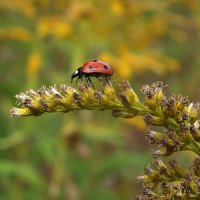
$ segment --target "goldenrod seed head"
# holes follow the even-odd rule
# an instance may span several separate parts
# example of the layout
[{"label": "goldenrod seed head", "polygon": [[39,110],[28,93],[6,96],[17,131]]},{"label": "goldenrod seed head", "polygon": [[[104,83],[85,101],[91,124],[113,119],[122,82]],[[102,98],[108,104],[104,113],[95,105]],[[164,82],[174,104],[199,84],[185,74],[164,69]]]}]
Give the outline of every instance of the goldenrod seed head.
[{"label": "goldenrod seed head", "polygon": [[73,95],[73,97],[75,101],[75,103],[80,103],[82,98],[78,92],[74,92]]},{"label": "goldenrod seed head", "polygon": [[136,198],[136,200],[145,200],[145,197],[144,197],[137,195]]},{"label": "goldenrod seed head", "polygon": [[148,85],[144,85],[141,90],[143,94],[147,96],[147,97],[151,99],[151,97],[155,94],[153,88],[152,88]]},{"label": "goldenrod seed head", "polygon": [[197,130],[198,129],[200,128],[200,121],[198,120],[196,120],[194,124],[194,126]]},{"label": "goldenrod seed head", "polygon": [[144,172],[147,176],[148,175],[155,173],[155,170],[152,169],[148,167],[145,167]]},{"label": "goldenrod seed head", "polygon": [[59,93],[56,87],[56,85],[52,86],[49,87],[50,94],[51,94],[57,99],[62,98],[62,94],[61,96],[60,91]]},{"label": "goldenrod seed head", "polygon": [[39,89],[38,89],[37,93],[42,96],[49,96],[50,94],[46,87],[44,86],[43,86]]},{"label": "goldenrod seed head", "polygon": [[80,83],[82,84],[79,84],[79,88],[78,89],[79,93],[82,98],[81,103],[84,105],[89,107],[90,105],[95,103],[96,101],[96,99],[94,95],[94,90],[88,83],[84,84]]},{"label": "goldenrod seed head", "polygon": [[159,144],[162,138],[162,134],[158,132],[149,130],[148,129],[145,133],[147,134],[145,134],[147,139],[150,144]]},{"label": "goldenrod seed head", "polygon": [[153,151],[152,156],[155,158],[162,156],[168,155],[165,148],[160,148],[160,149]]},{"label": "goldenrod seed head", "polygon": [[[121,94],[120,92],[121,97],[120,98],[122,97],[122,99],[124,95],[125,98],[124,99],[126,99],[127,103],[123,102],[126,104],[123,105],[134,105],[132,104],[137,103],[139,102],[139,98],[138,97],[131,87],[129,82],[127,81],[122,81],[121,85],[120,83],[121,90]],[[123,99],[121,100],[123,101]]]},{"label": "goldenrod seed head", "polygon": [[166,168],[166,166],[163,161],[159,158],[155,159],[155,165],[159,168]]},{"label": "goldenrod seed head", "polygon": [[116,94],[115,90],[111,85],[107,84],[104,86],[104,90],[103,90],[105,95],[111,100],[115,100],[116,98]]},{"label": "goldenrod seed head", "polygon": [[102,92],[98,91],[95,91],[94,94],[94,96],[99,103],[102,99]]},{"label": "goldenrod seed head", "polygon": [[148,105],[154,109],[155,109],[156,105],[159,105],[163,98],[164,98],[163,89],[166,86],[163,86],[163,82],[159,81],[160,82],[155,82],[157,83],[150,85],[152,86],[146,85],[144,85],[141,90],[144,95],[145,93],[146,97],[146,101],[147,105]]},{"label": "goldenrod seed head", "polygon": [[10,110],[10,116],[13,117],[17,116],[21,116],[21,115],[19,111],[21,109],[14,107]]},{"label": "goldenrod seed head", "polygon": [[162,90],[158,90],[154,96],[154,98],[156,102],[157,105],[161,104],[160,103],[164,98],[165,97]]},{"label": "goldenrod seed head", "polygon": [[155,88],[155,91],[160,90],[161,90],[165,87],[169,85],[164,85],[162,81],[157,81],[157,82],[152,84],[152,87]]},{"label": "goldenrod seed head", "polygon": [[195,174],[200,177],[200,158],[196,158],[194,161],[193,165],[193,169]]},{"label": "goldenrod seed head", "polygon": [[35,97],[37,94],[37,92],[32,89],[28,89],[30,90],[26,91],[26,93],[28,96]]},{"label": "goldenrod seed head", "polygon": [[192,102],[186,107],[185,105],[184,110],[184,111],[193,121],[197,119],[198,116],[199,104],[196,104]]},{"label": "goldenrod seed head", "polygon": [[119,94],[119,97],[123,105],[127,107],[131,106],[131,105],[127,98],[124,94]]},{"label": "goldenrod seed head", "polygon": [[35,111],[30,108],[26,107],[22,108],[17,108],[15,107],[11,109],[10,114],[12,117],[19,116],[26,116],[35,115],[39,115],[42,113],[33,112]]},{"label": "goldenrod seed head", "polygon": [[94,95],[95,103],[97,100],[97,104],[98,102],[101,106],[105,107],[103,106],[107,107],[105,106],[109,107],[111,102],[110,102],[108,98],[104,93],[103,95],[103,91],[94,91],[93,97]]},{"label": "goldenrod seed head", "polygon": [[144,182],[148,182],[149,181],[149,177],[146,175],[140,175],[142,176],[138,176],[137,179]]},{"label": "goldenrod seed head", "polygon": [[164,122],[162,118],[154,116],[148,113],[144,116],[144,120],[146,124],[146,125],[150,126],[148,125],[154,125],[159,126],[164,125]]},{"label": "goldenrod seed head", "polygon": [[27,100],[31,100],[31,98],[27,95],[24,93],[22,92],[20,93],[16,95],[15,94],[15,98],[18,99],[16,100],[21,102],[19,103],[23,103],[27,101]]},{"label": "goldenrod seed head", "polygon": [[75,88],[68,86],[64,88],[66,89],[62,92],[64,92],[64,96],[69,97],[67,98],[72,98],[74,93],[77,93],[77,90]]},{"label": "goldenrod seed head", "polygon": [[129,113],[127,111],[119,109],[114,109],[112,112],[113,116],[118,117],[128,118],[132,118],[136,116],[137,115],[137,111],[136,113],[131,113],[133,112]]},{"label": "goldenrod seed head", "polygon": [[48,108],[48,104],[47,103],[44,99],[40,99],[39,102],[40,106],[44,108],[45,109],[47,109]]},{"label": "goldenrod seed head", "polygon": [[155,161],[155,165],[159,172],[159,174],[164,176],[167,177],[171,178],[173,176],[170,170],[169,169],[160,158],[156,158]]},{"label": "goldenrod seed head", "polygon": [[168,186],[167,182],[163,181],[160,183],[160,188],[162,189],[162,193],[167,196],[169,196],[171,191],[171,189],[169,185]]},{"label": "goldenrod seed head", "polygon": [[153,120],[153,116],[151,114],[147,113],[144,117],[144,122],[145,120],[146,125],[152,125]]}]

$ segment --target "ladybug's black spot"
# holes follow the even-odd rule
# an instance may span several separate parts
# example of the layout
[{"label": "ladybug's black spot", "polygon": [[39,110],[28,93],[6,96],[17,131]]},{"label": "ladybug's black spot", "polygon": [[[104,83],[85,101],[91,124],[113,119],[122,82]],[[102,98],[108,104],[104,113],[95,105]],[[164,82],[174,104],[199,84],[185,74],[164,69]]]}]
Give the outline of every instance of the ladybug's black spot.
[{"label": "ladybug's black spot", "polygon": [[91,66],[89,66],[89,68],[91,71],[93,67]]},{"label": "ladybug's black spot", "polygon": [[108,68],[108,66],[104,65],[104,69],[107,70]]},{"label": "ladybug's black spot", "polygon": [[97,62],[97,60],[93,60],[93,62]]}]

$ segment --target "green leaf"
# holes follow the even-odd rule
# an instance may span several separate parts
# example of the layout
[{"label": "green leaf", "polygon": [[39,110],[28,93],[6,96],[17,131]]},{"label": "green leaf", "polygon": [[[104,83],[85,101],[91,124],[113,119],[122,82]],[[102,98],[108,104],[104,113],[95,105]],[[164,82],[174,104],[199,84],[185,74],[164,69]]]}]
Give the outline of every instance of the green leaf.
[{"label": "green leaf", "polygon": [[34,168],[26,164],[22,163],[18,163],[10,161],[4,160],[0,160],[0,172],[1,176],[13,176],[13,175],[17,177],[22,179],[28,183],[35,186],[40,187],[42,184],[42,180],[38,173],[37,172]]}]

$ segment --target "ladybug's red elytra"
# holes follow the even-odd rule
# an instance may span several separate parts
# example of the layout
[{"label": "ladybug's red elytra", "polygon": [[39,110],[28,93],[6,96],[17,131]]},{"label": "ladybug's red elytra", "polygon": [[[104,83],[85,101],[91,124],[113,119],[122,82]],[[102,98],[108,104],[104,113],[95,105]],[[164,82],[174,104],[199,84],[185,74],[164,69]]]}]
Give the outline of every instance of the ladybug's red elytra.
[{"label": "ladybug's red elytra", "polygon": [[83,65],[83,66],[77,69],[71,76],[71,81],[72,83],[73,79],[77,77],[77,81],[76,82],[84,77],[85,77],[87,81],[89,81],[92,85],[94,89],[94,86],[90,78],[91,77],[97,77],[95,78],[104,77],[111,77],[113,75],[113,71],[110,65],[107,63],[103,61],[99,60],[92,60],[94,61],[89,61],[84,64]]}]

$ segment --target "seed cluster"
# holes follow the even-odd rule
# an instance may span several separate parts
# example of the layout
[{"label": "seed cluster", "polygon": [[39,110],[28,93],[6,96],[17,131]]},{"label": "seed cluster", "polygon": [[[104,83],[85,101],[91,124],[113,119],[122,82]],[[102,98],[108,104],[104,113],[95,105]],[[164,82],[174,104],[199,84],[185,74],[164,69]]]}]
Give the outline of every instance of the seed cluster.
[{"label": "seed cluster", "polygon": [[[47,88],[43,86],[38,91],[30,90],[19,93],[16,97],[22,108],[11,108],[11,116],[19,116],[40,115],[46,112],[66,112],[85,109],[90,110],[111,110],[114,116],[126,118],[131,118],[139,115],[144,116],[144,120],[148,128],[145,135],[150,144],[153,145],[153,164],[145,169],[143,175],[137,178],[143,182],[143,188],[142,195],[137,196],[136,200],[186,200],[191,199],[200,200],[200,120],[198,120],[198,114],[199,104],[189,101],[188,97],[184,97],[180,95],[175,95],[168,97],[164,94],[163,90],[166,86],[160,81],[150,85],[145,85],[141,90],[145,97],[145,102],[142,103],[128,81],[124,81],[120,84],[118,93],[109,82],[105,81],[101,90],[95,90],[87,83],[80,83],[76,88],[62,84],[58,89],[55,85]],[[186,150],[194,152],[197,156],[193,163],[188,168],[182,167],[174,160],[164,164],[163,158],[177,152]],[[151,130],[153,126],[160,126],[159,131]]]},{"label": "seed cluster", "polygon": [[[58,88],[56,85],[48,87],[42,86],[39,90],[35,91],[31,89],[25,92],[21,92],[15,96],[18,103],[22,105],[20,109],[15,107],[11,109],[11,116],[28,116],[32,115],[37,116],[42,114],[46,112],[67,112],[71,111],[84,109],[93,110],[104,110],[109,109],[113,110],[113,114],[116,116],[120,116],[120,114],[124,113],[124,116],[127,115],[127,117],[133,117],[133,111],[137,113],[141,109],[136,105],[139,100],[137,96],[127,81],[123,81],[120,86],[121,90],[120,95],[117,95],[115,90],[109,82],[105,82],[104,87],[100,90],[95,90],[87,83],[80,83],[76,88],[66,85],[62,85]],[[128,109],[128,108],[131,109],[131,114]]]},{"label": "seed cluster", "polygon": [[[153,164],[149,167],[145,168],[144,175],[137,178],[143,182],[142,195],[138,195],[136,199],[139,200],[176,200],[200,199],[200,126],[200,122],[198,119],[198,114],[199,104],[194,103],[189,101],[188,97],[184,97],[180,95],[174,95],[170,97],[166,97],[163,93],[164,86],[160,81],[150,86],[146,84],[142,89],[142,91],[145,96],[145,104],[151,111],[144,115],[144,121],[149,128],[146,132],[146,137],[150,144],[154,146],[152,155],[153,157]],[[188,168],[182,167],[174,160],[169,161],[166,165],[161,158],[163,158],[179,151],[183,151],[187,150],[194,152],[198,156]],[[151,126],[162,126],[163,128],[159,131],[151,130]]]}]

